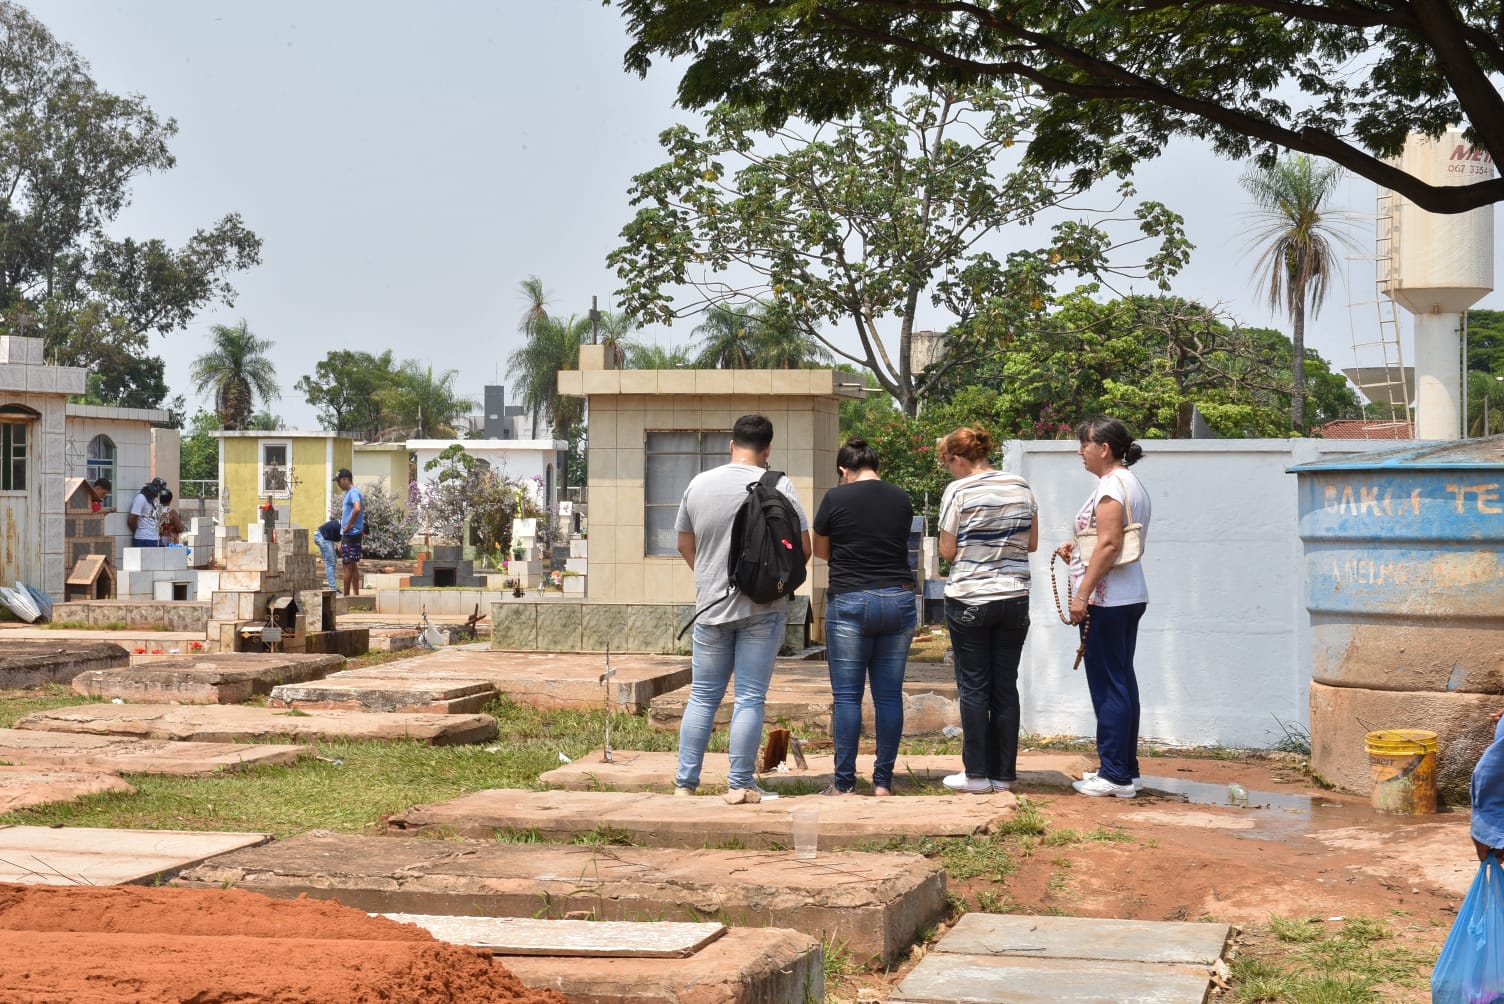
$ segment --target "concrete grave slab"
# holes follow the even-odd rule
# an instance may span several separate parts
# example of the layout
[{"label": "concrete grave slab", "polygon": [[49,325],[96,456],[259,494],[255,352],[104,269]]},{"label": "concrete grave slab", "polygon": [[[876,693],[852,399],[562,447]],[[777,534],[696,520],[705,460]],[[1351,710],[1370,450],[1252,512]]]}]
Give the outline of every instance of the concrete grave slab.
[{"label": "concrete grave slab", "polygon": [[[826,732],[831,728],[833,705],[827,665],[821,662],[793,659],[778,659],[765,700],[765,713],[768,719],[803,724]],[[939,731],[947,725],[959,725],[960,719],[953,668],[947,665],[932,663],[909,663],[906,669],[903,693],[904,735],[920,735]],[[649,711],[650,725],[667,730],[678,730],[690,692],[688,682],[679,688],[652,699]],[[718,708],[713,720],[715,727],[728,728],[733,704],[728,696]],[[869,693],[863,703],[863,724],[869,730],[876,725]]]},{"label": "concrete grave slab", "polygon": [[679,798],[665,794],[581,791],[538,792],[512,789],[490,789],[438,804],[418,806],[389,818],[389,829],[402,832],[433,830],[487,840],[499,830],[537,831],[543,839],[564,842],[604,829],[623,832],[644,846],[696,848],[723,845],[760,849],[792,846],[791,810],[796,807],[820,810],[819,846],[822,850],[852,848],[864,843],[908,836],[961,837],[986,833],[1013,814],[1017,799],[1011,794],[826,799],[815,795],[764,801],[759,804],[727,805],[718,797]]},{"label": "concrete grave slab", "polygon": [[176,883],[209,888],[233,886],[285,899],[308,894],[368,911],[463,915],[561,918],[581,910],[600,920],[675,919],[725,921],[735,925],[791,928],[846,945],[854,958],[878,967],[894,961],[910,947],[918,932],[937,923],[945,913],[945,876],[940,866],[918,854],[821,852],[815,860],[797,861],[783,851],[700,850],[688,855],[679,850],[628,846],[599,847],[537,843],[498,843],[490,832],[481,842],[335,834],[322,830],[217,857],[183,873]]},{"label": "concrete grave slab", "polygon": [[[603,762],[603,751],[598,750],[539,775],[539,781],[553,789],[623,791],[671,791],[677,765],[677,752],[613,750],[613,763]],[[1018,778],[1020,787],[1066,787],[1094,765],[1094,760],[1072,753],[1023,753],[1018,756]],[[759,772],[757,779],[760,786],[770,789],[799,785],[806,791],[813,787],[822,789],[833,782],[834,758],[830,755],[806,755],[807,769],[797,768],[790,758],[788,771]],[[901,785],[908,779],[936,782],[961,769],[960,756],[899,755],[895,767],[895,783]],[[702,788],[723,788],[726,782],[724,754],[708,754],[701,776]],[[862,754],[857,761],[858,777],[870,778],[871,754]]]},{"label": "concrete grave slab", "polygon": [[[604,654],[509,652],[481,649],[442,650],[415,663],[407,662],[361,670],[365,677],[472,679],[486,682],[518,703],[546,709],[590,710],[604,708],[606,692],[599,678],[607,667]],[[641,655],[611,656],[613,707],[631,714],[642,714],[656,696],[687,685],[692,675],[688,658]]]},{"label": "concrete grave slab", "polygon": [[890,997],[890,1004],[1205,1004],[1211,981],[1206,967],[1156,965],[1088,960],[1026,959],[995,958],[931,952],[912,970]]},{"label": "concrete grave slab", "polygon": [[803,1004],[824,999],[823,952],[819,943],[801,932],[766,928],[735,928],[696,954],[686,959],[603,958],[562,960],[553,958],[507,957],[504,965],[528,987],[554,989],[579,1004],[693,1004],[700,1001],[721,1004]]},{"label": "concrete grave slab", "polygon": [[687,958],[726,933],[727,927],[718,923],[599,921],[522,918],[486,918],[398,913],[383,914],[393,921],[419,926],[440,940],[485,950],[495,955],[514,956],[660,958]]},{"label": "concrete grave slab", "polygon": [[238,704],[269,692],[279,684],[318,679],[339,670],[345,663],[343,656],[242,653],[169,657],[123,668],[92,670],[79,674],[73,681],[74,691],[90,696],[149,702],[167,701],[210,704]]},{"label": "concrete grave slab", "polygon": [[293,763],[312,752],[310,747],[298,745],[183,742],[154,739],[61,733],[0,728],[0,762],[32,767],[55,766],[86,767],[123,773],[145,773],[179,775],[205,774],[255,765],[284,765]]},{"label": "concrete grave slab", "polygon": [[490,683],[471,679],[444,679],[421,674],[416,677],[374,677],[361,670],[331,676],[319,682],[281,685],[272,689],[269,706],[283,708],[292,707],[307,710],[343,710],[445,714],[469,714],[482,711],[498,693]]},{"label": "concrete grave slab", "polygon": [[497,722],[488,715],[443,715],[329,711],[306,713],[299,711],[229,705],[129,705],[99,704],[65,707],[35,713],[16,723],[18,729],[99,735],[117,735],[200,742],[236,742],[261,741],[283,737],[319,741],[338,738],[373,740],[414,740],[435,745],[455,745],[489,741],[497,736]]},{"label": "concrete grave slab", "polygon": [[52,638],[23,639],[15,636],[11,630],[0,631],[0,689],[11,690],[39,688],[51,684],[68,684],[83,672],[130,666],[130,653],[128,649],[111,641]]},{"label": "concrete grave slab", "polygon": [[72,801],[83,796],[110,791],[130,793],[136,790],[116,774],[108,771],[61,767],[7,766],[0,764],[0,814],[32,806]]},{"label": "concrete grave slab", "polygon": [[159,831],[62,827],[0,826],[0,882],[58,885],[99,885],[144,884],[168,877],[180,870],[217,855],[267,842],[271,836],[257,833]]},{"label": "concrete grave slab", "polygon": [[1233,932],[1226,924],[967,913],[955,924],[933,951],[960,955],[1023,958],[1083,959],[1125,962],[1200,965],[1210,967],[1220,961]]}]

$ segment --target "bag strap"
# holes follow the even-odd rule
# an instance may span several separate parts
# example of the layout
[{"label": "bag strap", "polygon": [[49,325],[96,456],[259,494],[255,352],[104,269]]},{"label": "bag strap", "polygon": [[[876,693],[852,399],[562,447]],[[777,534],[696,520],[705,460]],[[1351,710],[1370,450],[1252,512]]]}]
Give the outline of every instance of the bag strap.
[{"label": "bag strap", "polygon": [[[1131,503],[1126,483],[1119,480],[1118,482],[1122,487],[1124,498],[1123,503],[1125,510],[1125,527],[1133,523],[1132,514]],[[1092,525],[1096,526],[1096,520],[1095,513],[1100,497],[1099,495],[1093,499],[1092,508]]]}]

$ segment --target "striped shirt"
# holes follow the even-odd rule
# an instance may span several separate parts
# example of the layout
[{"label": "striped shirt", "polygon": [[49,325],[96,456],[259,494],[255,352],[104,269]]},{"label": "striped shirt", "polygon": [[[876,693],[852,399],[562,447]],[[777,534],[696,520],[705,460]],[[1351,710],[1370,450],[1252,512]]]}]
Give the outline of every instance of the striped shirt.
[{"label": "striped shirt", "polygon": [[939,529],[956,537],[957,553],[951,564],[945,596],[971,605],[1027,595],[1030,582],[1028,544],[1038,506],[1029,484],[1023,478],[996,469],[965,476],[948,485],[941,501]]}]

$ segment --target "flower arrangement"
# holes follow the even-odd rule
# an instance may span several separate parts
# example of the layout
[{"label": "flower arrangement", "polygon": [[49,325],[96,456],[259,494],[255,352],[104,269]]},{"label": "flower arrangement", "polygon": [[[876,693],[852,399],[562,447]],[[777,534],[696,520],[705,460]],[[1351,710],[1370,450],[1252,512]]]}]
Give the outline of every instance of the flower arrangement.
[{"label": "flower arrangement", "polygon": [[558,588],[562,588],[562,583],[563,573],[559,570],[550,571],[548,578],[551,586]]},{"label": "flower arrangement", "polygon": [[200,653],[204,651],[205,647],[204,643],[199,641],[193,641],[189,643],[189,652]]}]

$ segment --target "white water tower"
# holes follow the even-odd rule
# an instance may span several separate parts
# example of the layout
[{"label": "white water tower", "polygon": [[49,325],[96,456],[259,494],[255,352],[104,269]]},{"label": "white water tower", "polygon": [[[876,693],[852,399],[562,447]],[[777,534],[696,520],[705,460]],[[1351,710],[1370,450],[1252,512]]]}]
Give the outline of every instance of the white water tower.
[{"label": "white water tower", "polygon": [[[1459,214],[1437,214],[1424,211],[1402,196],[1381,189],[1379,199],[1377,243],[1380,291],[1414,315],[1416,438],[1446,440],[1461,438],[1463,365],[1460,332],[1464,312],[1493,289],[1493,209],[1490,205]],[[1497,170],[1489,153],[1466,142],[1461,128],[1452,128],[1436,139],[1411,134],[1396,165],[1410,175],[1435,186],[1459,186],[1493,179]]]}]

